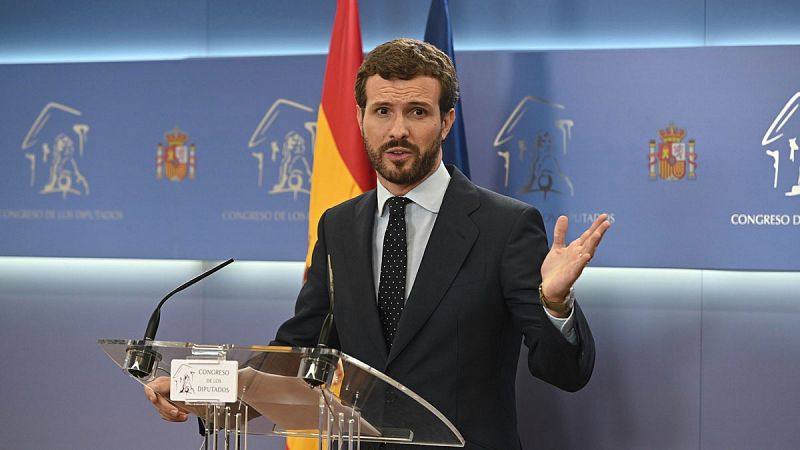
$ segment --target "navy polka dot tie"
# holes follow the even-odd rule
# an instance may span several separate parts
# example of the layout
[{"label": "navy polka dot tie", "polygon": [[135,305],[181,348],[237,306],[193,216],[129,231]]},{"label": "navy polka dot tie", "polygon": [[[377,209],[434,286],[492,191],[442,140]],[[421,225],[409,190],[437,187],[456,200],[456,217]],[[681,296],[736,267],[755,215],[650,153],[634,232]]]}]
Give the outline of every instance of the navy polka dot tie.
[{"label": "navy polka dot tie", "polygon": [[387,349],[391,349],[392,344],[404,305],[405,298],[407,255],[405,212],[405,205],[412,201],[403,197],[393,197],[387,200],[386,205],[389,209],[389,222],[384,236],[378,295],[378,304],[380,317]]}]

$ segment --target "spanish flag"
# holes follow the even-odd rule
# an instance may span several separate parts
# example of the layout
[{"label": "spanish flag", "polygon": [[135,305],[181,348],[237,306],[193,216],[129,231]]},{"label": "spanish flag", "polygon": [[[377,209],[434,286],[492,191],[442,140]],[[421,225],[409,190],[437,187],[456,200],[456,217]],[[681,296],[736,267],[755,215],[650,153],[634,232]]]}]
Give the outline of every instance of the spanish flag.
[{"label": "spanish flag", "polygon": [[338,0],[327,62],[320,106],[318,116],[310,196],[308,233],[309,237],[306,267],[310,265],[312,252],[317,239],[317,224],[323,212],[328,208],[376,187],[376,177],[367,157],[358,126],[354,87],[357,72],[363,60],[363,56],[357,0]]},{"label": "spanish flag", "polygon": [[[354,88],[357,72],[363,60],[363,56],[357,0],[337,0],[337,7],[330,44],[317,123],[309,206],[309,218],[308,231],[309,237],[306,267],[310,265],[312,252],[317,239],[317,227],[319,219],[326,209],[369,190],[375,187],[376,177],[366,154],[358,125]],[[287,438],[286,450],[315,450],[319,447],[317,439]]]}]

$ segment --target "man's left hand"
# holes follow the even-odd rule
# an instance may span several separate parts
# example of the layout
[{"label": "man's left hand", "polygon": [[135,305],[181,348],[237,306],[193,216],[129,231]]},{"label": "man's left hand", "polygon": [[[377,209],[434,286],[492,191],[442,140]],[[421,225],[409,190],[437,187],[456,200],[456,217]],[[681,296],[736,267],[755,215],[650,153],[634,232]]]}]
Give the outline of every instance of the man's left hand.
[{"label": "man's left hand", "polygon": [[557,303],[565,300],[570,289],[594,255],[596,250],[604,235],[610,226],[607,214],[601,214],[585,232],[577,239],[565,246],[565,238],[568,228],[568,217],[560,216],[557,220],[554,231],[553,244],[541,267],[542,285],[542,293],[548,301]]}]

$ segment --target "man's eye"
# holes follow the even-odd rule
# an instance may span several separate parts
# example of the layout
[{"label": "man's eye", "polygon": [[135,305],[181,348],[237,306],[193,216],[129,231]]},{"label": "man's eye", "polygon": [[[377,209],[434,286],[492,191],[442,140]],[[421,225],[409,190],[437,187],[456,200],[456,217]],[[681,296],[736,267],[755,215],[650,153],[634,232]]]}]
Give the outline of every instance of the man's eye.
[{"label": "man's eye", "polygon": [[385,107],[381,107],[376,109],[376,114],[383,115],[388,114],[389,110]]},{"label": "man's eye", "polygon": [[426,115],[426,110],[422,108],[415,108],[412,110],[412,114],[416,116],[422,116]]}]

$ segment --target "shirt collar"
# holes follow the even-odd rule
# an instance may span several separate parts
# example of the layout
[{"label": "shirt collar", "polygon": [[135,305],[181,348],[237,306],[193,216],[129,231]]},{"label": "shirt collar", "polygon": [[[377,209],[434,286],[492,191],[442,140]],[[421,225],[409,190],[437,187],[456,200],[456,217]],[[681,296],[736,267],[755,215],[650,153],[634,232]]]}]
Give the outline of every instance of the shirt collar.
[{"label": "shirt collar", "polygon": [[[440,164],[436,171],[430,176],[404,196],[430,212],[436,214],[439,212],[445,193],[451,177],[443,163]],[[379,181],[376,188],[379,215],[383,215],[386,201],[393,196]]]}]

